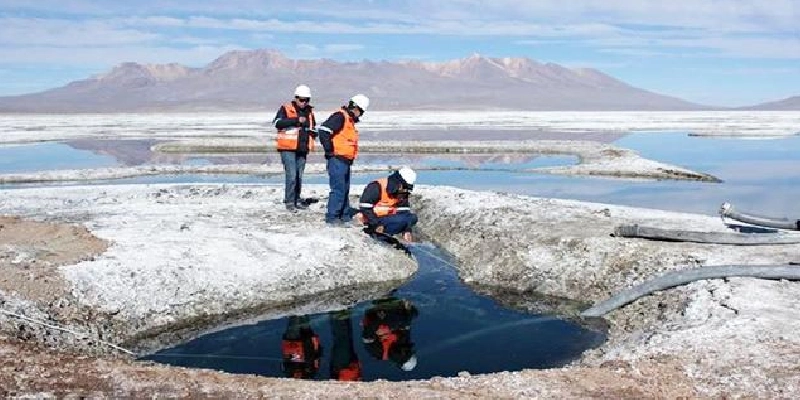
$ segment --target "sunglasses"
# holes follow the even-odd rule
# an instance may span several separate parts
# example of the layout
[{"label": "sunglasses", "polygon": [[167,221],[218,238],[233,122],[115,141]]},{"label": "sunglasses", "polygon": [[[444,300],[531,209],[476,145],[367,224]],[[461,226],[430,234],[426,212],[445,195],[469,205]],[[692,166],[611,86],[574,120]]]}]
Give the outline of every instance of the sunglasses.
[{"label": "sunglasses", "polygon": [[296,100],[299,102],[310,102],[311,99],[310,98],[306,98],[296,97]]}]

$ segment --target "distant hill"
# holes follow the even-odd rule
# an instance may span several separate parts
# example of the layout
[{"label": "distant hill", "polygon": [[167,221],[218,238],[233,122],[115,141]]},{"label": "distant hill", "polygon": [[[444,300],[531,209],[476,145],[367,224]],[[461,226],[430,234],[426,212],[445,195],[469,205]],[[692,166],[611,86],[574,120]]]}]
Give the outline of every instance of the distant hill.
[{"label": "distant hill", "polygon": [[490,58],[477,55],[440,63],[371,61],[341,62],[326,59],[312,60],[289,59],[275,50],[229,51],[203,68],[191,68],[178,64],[142,64],[131,62],[120,64],[108,72],[43,92],[10,97],[0,97],[0,112],[116,112],[121,111],[272,110],[291,97],[294,87],[301,83],[310,85],[314,93],[315,104],[326,109],[342,104],[355,93],[362,92],[373,98],[374,110],[405,110],[422,109],[437,110],[492,109],[515,110],[696,110],[710,108],[634,87],[594,69],[572,69],[551,63],[544,64],[527,58]]},{"label": "distant hill", "polygon": [[754,106],[744,107],[738,109],[745,110],[780,111],[800,111],[800,96],[794,96],[781,100],[775,101],[762,103]]}]

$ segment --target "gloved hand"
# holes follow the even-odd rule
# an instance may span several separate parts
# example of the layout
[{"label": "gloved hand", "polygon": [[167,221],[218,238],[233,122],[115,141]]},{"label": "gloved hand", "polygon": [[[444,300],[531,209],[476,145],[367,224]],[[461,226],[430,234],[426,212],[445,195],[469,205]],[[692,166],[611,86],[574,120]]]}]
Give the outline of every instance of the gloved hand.
[{"label": "gloved hand", "polygon": [[373,224],[369,224],[363,228],[364,232],[368,234],[377,233],[383,233],[385,228],[381,225]]}]

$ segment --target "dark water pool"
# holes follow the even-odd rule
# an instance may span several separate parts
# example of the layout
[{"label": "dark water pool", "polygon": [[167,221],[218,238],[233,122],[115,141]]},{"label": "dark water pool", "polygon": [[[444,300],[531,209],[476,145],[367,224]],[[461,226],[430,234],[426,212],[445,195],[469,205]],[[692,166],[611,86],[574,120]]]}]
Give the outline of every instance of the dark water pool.
[{"label": "dark water pool", "polygon": [[[402,380],[454,376],[460,372],[485,373],[560,366],[576,358],[586,349],[598,346],[605,340],[605,332],[587,328],[564,318],[509,309],[488,297],[477,294],[461,283],[447,256],[432,246],[418,245],[411,248],[420,268],[412,279],[384,298],[358,303],[350,309],[270,320],[208,334],[181,345],[160,351],[145,358],[163,363],[189,367],[210,368],[229,372],[314,379],[346,379],[357,371],[362,380]],[[302,350],[303,357],[296,357],[295,362],[286,361],[282,354],[298,354]]]}]

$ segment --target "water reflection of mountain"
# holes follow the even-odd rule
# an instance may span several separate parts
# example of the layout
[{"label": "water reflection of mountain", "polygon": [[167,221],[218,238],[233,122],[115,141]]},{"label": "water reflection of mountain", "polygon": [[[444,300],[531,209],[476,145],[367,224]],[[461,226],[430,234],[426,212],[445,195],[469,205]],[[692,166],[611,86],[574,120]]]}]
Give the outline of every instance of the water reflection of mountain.
[{"label": "water reflection of mountain", "polygon": [[[184,164],[199,161],[206,164],[243,164],[280,163],[280,158],[276,152],[272,151],[262,154],[233,154],[211,155],[170,154],[151,151],[151,147],[160,141],[153,140],[107,140],[88,139],[69,141],[64,143],[76,149],[91,151],[95,154],[113,156],[122,166],[133,166],[149,164]],[[368,132],[362,135],[363,140],[407,140],[411,141],[454,140],[464,141],[487,140],[498,141],[511,140],[569,140],[592,141],[600,143],[612,143],[627,134],[620,132],[556,132],[517,130],[437,130],[404,131],[394,132]],[[541,155],[531,154],[471,154],[467,155],[449,154],[380,154],[366,152],[359,155],[359,162],[367,164],[407,164],[412,165],[431,164],[431,160],[444,162],[445,164],[456,163],[469,167],[477,167],[483,164],[524,164],[532,162]],[[314,153],[309,158],[309,162],[324,162],[322,155]]]},{"label": "water reflection of mountain", "polygon": [[504,153],[480,154],[459,155],[453,154],[403,154],[399,155],[391,154],[383,154],[367,153],[359,156],[359,161],[363,164],[369,164],[412,165],[453,166],[460,165],[469,168],[476,168],[486,164],[526,164],[532,162],[542,155],[536,154],[524,154],[516,153],[512,154]]},{"label": "water reflection of mountain", "polygon": [[628,132],[610,131],[563,132],[538,130],[534,127],[527,129],[502,130],[482,129],[465,129],[459,126],[458,130],[441,129],[423,130],[388,131],[366,131],[360,133],[360,140],[385,140],[420,141],[447,140],[470,141],[502,141],[509,140],[513,141],[534,140],[559,140],[592,141],[602,143],[611,143],[627,135]]},{"label": "water reflection of mountain", "polygon": [[215,155],[211,156],[205,155],[171,154],[151,151],[151,146],[159,142],[155,140],[75,140],[64,143],[76,149],[91,151],[96,154],[111,156],[125,166],[131,166],[157,164],[185,164],[199,159],[208,164],[221,164],[280,163],[279,155],[273,153],[265,154]]}]

